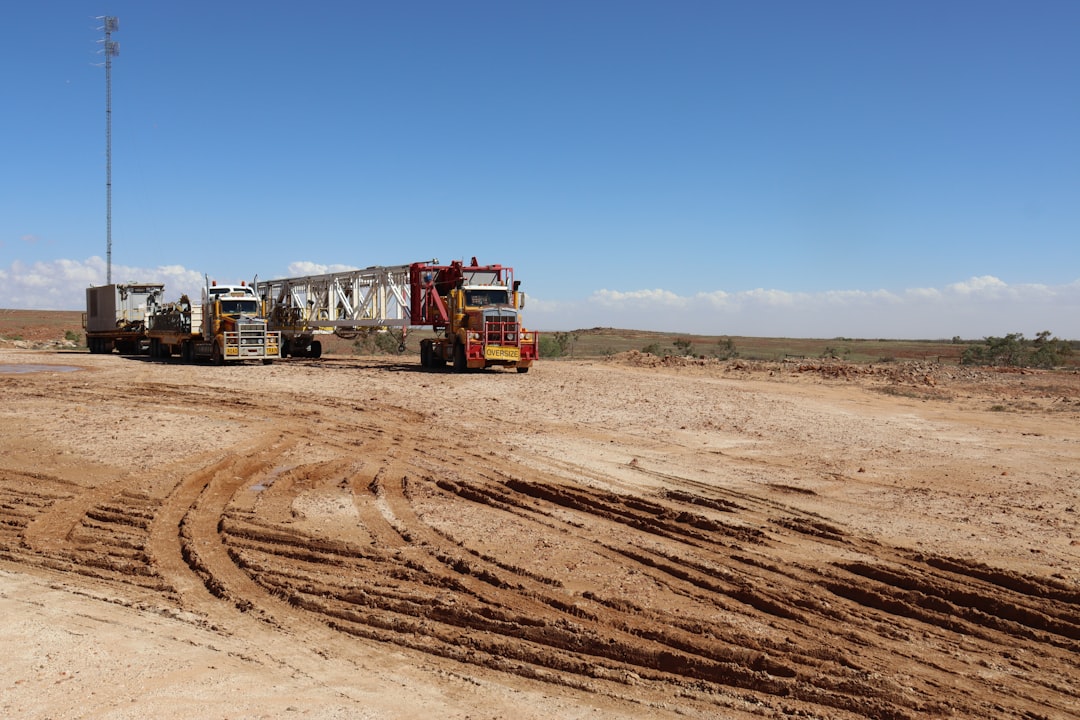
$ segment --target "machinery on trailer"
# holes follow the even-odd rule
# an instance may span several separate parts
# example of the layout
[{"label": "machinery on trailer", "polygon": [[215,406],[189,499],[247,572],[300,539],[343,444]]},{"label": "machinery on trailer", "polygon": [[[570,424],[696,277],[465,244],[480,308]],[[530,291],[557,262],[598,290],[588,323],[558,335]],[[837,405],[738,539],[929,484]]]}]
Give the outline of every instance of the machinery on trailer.
[{"label": "machinery on trailer", "polygon": [[267,365],[280,356],[280,332],[269,330],[261,302],[250,285],[218,285],[214,282],[203,289],[202,304],[192,304],[186,295],[176,302],[153,307],[149,314],[147,332],[151,357],[167,358],[175,354],[181,356],[185,362],[208,360],[216,364],[246,360],[261,360]]},{"label": "machinery on trailer", "polygon": [[378,266],[341,272],[257,282],[257,295],[268,305],[267,316],[271,328],[282,333],[282,356],[320,357],[322,348],[318,336],[333,333],[346,338],[369,328],[402,329],[400,350],[404,350],[404,339],[409,327],[431,326],[437,337],[421,340],[421,364],[427,368],[443,367],[450,361],[455,371],[496,366],[514,367],[519,372],[526,372],[537,357],[538,335],[521,327],[520,310],[525,302],[512,268],[499,265],[479,266],[474,258],[469,266],[458,260],[443,266],[436,260],[396,266]]},{"label": "machinery on trailer", "polygon": [[114,349],[124,354],[134,354],[145,352],[148,345],[147,330],[149,313],[161,300],[165,286],[160,283],[130,283],[87,287],[86,292],[86,311],[82,316],[82,324],[86,334],[87,345],[91,353],[111,353]]}]

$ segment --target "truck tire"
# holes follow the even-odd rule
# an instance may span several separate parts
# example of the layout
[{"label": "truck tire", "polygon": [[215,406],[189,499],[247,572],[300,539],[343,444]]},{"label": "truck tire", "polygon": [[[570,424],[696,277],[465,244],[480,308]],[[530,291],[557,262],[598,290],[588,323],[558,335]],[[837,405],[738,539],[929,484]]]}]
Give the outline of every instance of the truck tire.
[{"label": "truck tire", "polygon": [[432,358],[432,344],[426,340],[421,342],[420,347],[420,360],[422,367],[429,369],[433,369],[434,365]]},{"label": "truck tire", "polygon": [[181,345],[181,355],[183,362],[189,364],[194,361],[194,354],[193,343],[190,341],[183,341]]},{"label": "truck tire", "polygon": [[454,372],[459,373],[464,372],[468,369],[465,349],[463,344],[455,341],[453,353],[453,368]]},{"label": "truck tire", "polygon": [[316,359],[321,358],[322,348],[321,341],[316,341],[311,342],[309,353],[309,357]]},{"label": "truck tire", "polygon": [[521,367],[523,366],[519,366],[515,368],[518,373],[526,373],[530,370],[528,366]]}]

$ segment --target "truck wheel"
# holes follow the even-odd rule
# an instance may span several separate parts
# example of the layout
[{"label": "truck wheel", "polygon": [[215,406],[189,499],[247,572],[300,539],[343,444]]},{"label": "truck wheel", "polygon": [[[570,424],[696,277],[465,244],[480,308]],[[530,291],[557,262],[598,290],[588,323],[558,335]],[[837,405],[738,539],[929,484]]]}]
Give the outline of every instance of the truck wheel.
[{"label": "truck wheel", "polygon": [[431,355],[432,355],[432,350],[431,343],[422,340],[420,348],[420,360],[422,367],[429,369],[433,367]]},{"label": "truck wheel", "polygon": [[321,341],[313,341],[310,346],[309,357],[316,359],[320,358],[322,350]]},{"label": "truck wheel", "polygon": [[224,355],[220,345],[215,342],[211,354],[211,364],[218,366],[224,365]]},{"label": "truck wheel", "polygon": [[522,367],[523,366],[519,366],[515,368],[518,373],[526,373],[530,370],[528,366]]},{"label": "truck wheel", "polygon": [[459,373],[467,370],[467,360],[464,345],[459,342],[454,343],[453,358],[453,371]]},{"label": "truck wheel", "polygon": [[189,364],[194,361],[194,356],[193,345],[191,341],[183,341],[181,347],[181,355],[183,362]]}]

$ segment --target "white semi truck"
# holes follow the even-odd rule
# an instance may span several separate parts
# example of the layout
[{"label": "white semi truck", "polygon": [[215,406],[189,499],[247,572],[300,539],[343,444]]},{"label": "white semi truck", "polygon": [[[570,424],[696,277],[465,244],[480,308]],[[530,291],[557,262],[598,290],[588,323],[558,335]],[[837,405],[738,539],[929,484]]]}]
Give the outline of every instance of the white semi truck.
[{"label": "white semi truck", "polygon": [[148,316],[147,335],[151,357],[162,358],[178,355],[186,362],[208,360],[215,364],[248,360],[260,360],[267,365],[280,356],[280,332],[268,330],[262,305],[250,285],[219,285],[209,282],[203,291],[202,304],[192,304],[186,294],[179,301],[152,308]]}]

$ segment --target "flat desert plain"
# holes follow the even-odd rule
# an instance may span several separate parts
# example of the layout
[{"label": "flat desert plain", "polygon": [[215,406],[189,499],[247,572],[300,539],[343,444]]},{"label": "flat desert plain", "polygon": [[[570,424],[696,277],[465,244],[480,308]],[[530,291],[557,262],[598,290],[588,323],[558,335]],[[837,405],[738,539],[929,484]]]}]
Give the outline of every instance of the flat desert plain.
[{"label": "flat desert plain", "polygon": [[32,718],[513,718],[1080,718],[1080,377],[1075,371],[997,372],[926,363],[855,366],[826,362],[754,363],[662,359],[632,352],[603,359],[539,362],[530,373],[422,371],[415,357],[336,357],[217,368],[128,356],[8,349],[0,357],[0,716]]}]

